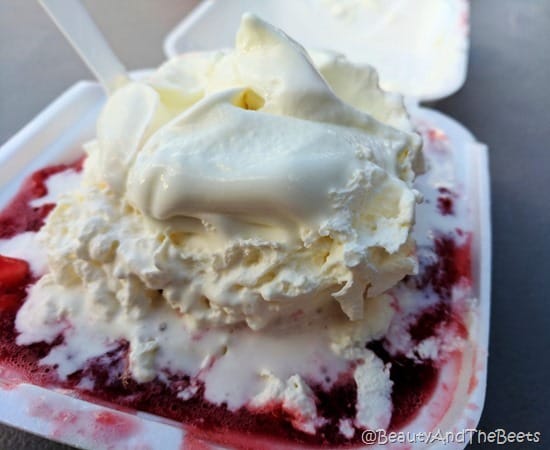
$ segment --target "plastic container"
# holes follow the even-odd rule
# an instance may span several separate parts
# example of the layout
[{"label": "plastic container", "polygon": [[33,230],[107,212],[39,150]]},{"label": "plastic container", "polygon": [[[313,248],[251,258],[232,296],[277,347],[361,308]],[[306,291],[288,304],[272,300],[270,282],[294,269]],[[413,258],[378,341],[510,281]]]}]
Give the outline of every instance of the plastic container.
[{"label": "plastic container", "polygon": [[[455,80],[437,93],[426,91],[420,96],[410,95],[409,102],[413,116],[425,120],[443,131],[449,136],[457,164],[458,179],[473,202],[474,215],[473,232],[474,294],[479,301],[479,306],[473,317],[470,346],[459,359],[446,366],[440,379],[454,378],[452,400],[442,418],[434,423],[430,413],[442,407],[438,402],[447,387],[440,383],[432,399],[421,414],[407,429],[453,431],[476,428],[484,404],[489,323],[491,266],[490,253],[489,179],[486,147],[475,141],[471,133],[455,121],[435,111],[418,106],[418,100],[433,100],[439,95],[449,95],[460,87],[464,78],[466,62],[467,34],[463,35],[461,62],[453,68],[459,73],[446,79]],[[19,382],[13,375],[0,367],[0,421],[43,436],[83,448],[151,449],[220,448],[197,441],[177,423],[150,414],[120,411],[109,405],[102,405],[71,397],[71,393],[46,389]],[[41,167],[73,159],[79,153],[81,144],[93,136],[97,115],[106,98],[97,83],[80,82],[69,89],[0,149],[0,207],[4,206],[17,190],[26,176]],[[295,25],[305,18],[311,21],[312,13],[307,8],[314,0],[271,0],[255,1],[224,0],[223,2],[205,1],[170,34],[164,45],[168,57],[182,50],[230,47],[241,11],[249,9],[271,21],[279,5],[300,5],[290,14],[282,8],[275,23],[291,16],[289,23]],[[466,444],[462,442],[444,445],[436,441],[434,445],[418,444],[406,448],[462,449]],[[328,0],[315,0],[323,8],[328,7]],[[464,1],[452,2],[464,6]],[[295,35],[300,40],[304,35]]]}]

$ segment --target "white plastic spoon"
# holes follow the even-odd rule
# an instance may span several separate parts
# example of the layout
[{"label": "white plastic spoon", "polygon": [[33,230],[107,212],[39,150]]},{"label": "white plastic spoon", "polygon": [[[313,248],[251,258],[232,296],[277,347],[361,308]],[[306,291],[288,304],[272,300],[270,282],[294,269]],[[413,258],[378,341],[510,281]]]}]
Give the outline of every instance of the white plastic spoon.
[{"label": "white plastic spoon", "polygon": [[129,79],[125,68],[117,57],[88,13],[79,0],[39,0],[39,2],[53,20],[63,34],[80,56],[109,95]]}]

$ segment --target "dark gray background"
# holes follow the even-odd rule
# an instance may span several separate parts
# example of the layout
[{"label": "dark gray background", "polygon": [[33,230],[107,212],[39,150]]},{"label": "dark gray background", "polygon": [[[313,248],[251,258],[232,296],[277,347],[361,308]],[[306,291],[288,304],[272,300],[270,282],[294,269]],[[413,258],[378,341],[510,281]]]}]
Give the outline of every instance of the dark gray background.
[{"label": "dark gray background", "polygon": [[[471,52],[468,79],[462,90],[450,98],[436,103],[434,107],[457,119],[490,147],[493,229],[493,284],[491,337],[487,399],[479,428],[486,430],[501,428],[511,431],[541,431],[543,442],[538,445],[520,444],[506,448],[550,448],[550,355],[550,265],[545,261],[550,253],[550,76],[550,0],[472,0]],[[89,72],[33,0],[0,0],[0,144],[6,141],[63,91],[79,79],[90,78]],[[128,68],[154,67],[163,60],[162,41],[165,35],[198,1],[192,0],[84,0],[87,6]],[[0,425],[0,450],[53,449],[70,448]]]}]

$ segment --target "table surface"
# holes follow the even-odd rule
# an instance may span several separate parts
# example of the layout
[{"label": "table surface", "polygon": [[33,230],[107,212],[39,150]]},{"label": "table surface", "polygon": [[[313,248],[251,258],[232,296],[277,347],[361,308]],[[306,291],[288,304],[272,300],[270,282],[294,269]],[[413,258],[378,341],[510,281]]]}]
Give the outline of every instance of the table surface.
[{"label": "table surface", "polygon": [[[550,442],[550,418],[549,359],[546,354],[550,343],[548,319],[550,315],[550,276],[545,259],[550,253],[550,194],[546,192],[550,182],[550,0],[473,0],[472,7],[471,54],[467,83],[459,93],[432,106],[461,122],[490,147],[493,232],[492,318],[487,399],[479,428],[488,431],[500,428],[515,432],[542,431],[544,442]],[[7,140],[70,85],[91,75],[34,0],[0,0],[0,144]],[[157,66],[163,60],[162,41],[166,34],[198,1],[192,0],[83,0],[118,54],[129,69]],[[0,450],[65,449],[70,448],[0,424]],[[527,444],[518,444],[518,448],[527,448]]]}]

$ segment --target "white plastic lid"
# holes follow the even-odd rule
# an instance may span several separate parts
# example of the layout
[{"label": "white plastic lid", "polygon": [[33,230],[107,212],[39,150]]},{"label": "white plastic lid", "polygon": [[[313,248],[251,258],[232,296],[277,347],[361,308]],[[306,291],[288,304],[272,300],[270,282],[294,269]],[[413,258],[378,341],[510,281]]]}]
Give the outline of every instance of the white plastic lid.
[{"label": "white plastic lid", "polygon": [[331,50],[346,54],[349,59],[358,63],[367,63],[376,67],[380,75],[381,86],[387,90],[400,92],[411,100],[428,101],[441,99],[457,91],[465,81],[469,40],[469,0],[222,0],[205,0],[166,37],[164,48],[168,58],[189,50],[208,50],[231,47],[243,12],[253,12],[281,29],[308,48]]}]

